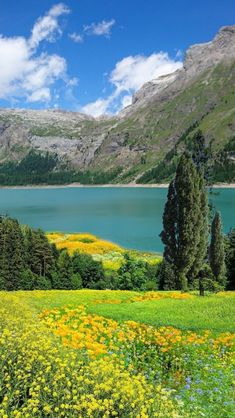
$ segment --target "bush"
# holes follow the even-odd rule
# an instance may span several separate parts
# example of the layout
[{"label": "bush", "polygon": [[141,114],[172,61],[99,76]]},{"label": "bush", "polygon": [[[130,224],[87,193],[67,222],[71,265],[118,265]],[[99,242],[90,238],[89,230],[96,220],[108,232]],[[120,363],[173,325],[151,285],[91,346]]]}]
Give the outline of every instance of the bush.
[{"label": "bush", "polygon": [[71,288],[75,290],[77,289],[81,289],[82,287],[82,279],[79,273],[74,273],[71,277]]},{"label": "bush", "polygon": [[35,276],[34,283],[34,284],[33,288],[36,289],[50,290],[52,286],[51,287],[51,282],[48,278],[41,276]]},{"label": "bush", "polygon": [[34,275],[30,269],[29,269],[22,271],[21,276],[19,281],[18,288],[20,290],[32,290],[34,287],[35,276]]}]

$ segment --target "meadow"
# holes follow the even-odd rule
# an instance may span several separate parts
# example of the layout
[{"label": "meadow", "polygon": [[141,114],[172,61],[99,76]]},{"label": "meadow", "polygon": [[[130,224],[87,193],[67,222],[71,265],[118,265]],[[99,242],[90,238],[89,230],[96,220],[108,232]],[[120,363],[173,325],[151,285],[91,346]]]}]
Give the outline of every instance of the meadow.
[{"label": "meadow", "polygon": [[175,418],[188,417],[225,418],[234,416],[234,333],[235,292],[224,292],[202,298],[194,294],[175,292],[146,292],[81,290],[73,291],[55,291],[34,291],[0,292],[0,416],[4,418],[13,417],[23,418],[30,417],[128,417],[139,418],[152,417]]},{"label": "meadow", "polygon": [[127,253],[136,259],[152,264],[156,264],[162,260],[162,255],[155,253],[132,250],[127,250],[117,244],[102,239],[90,233],[76,233],[76,234],[57,232],[53,232],[51,233],[47,233],[47,237],[51,243],[55,244],[59,250],[66,249],[71,256],[76,251],[86,254],[90,254],[96,261],[101,261],[106,271],[107,270],[112,270],[117,271],[120,267],[124,259],[124,254]]}]

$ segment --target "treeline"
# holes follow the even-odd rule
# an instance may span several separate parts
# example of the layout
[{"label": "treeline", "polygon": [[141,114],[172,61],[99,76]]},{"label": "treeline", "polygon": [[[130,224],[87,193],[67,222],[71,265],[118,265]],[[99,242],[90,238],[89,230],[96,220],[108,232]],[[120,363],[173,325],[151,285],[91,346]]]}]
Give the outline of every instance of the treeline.
[{"label": "treeline", "polygon": [[[179,264],[173,265],[173,259],[169,259],[168,249],[165,249],[163,262],[156,265],[151,265],[144,261],[138,260],[126,253],[123,262],[118,271],[104,270],[102,262],[94,260],[91,255],[76,252],[71,257],[66,249],[58,250],[55,245],[49,242],[44,232],[40,229],[32,229],[28,226],[21,226],[17,220],[6,217],[0,217],[0,290],[9,290],[58,289],[75,289],[88,288],[92,289],[151,290],[161,290],[182,289],[181,283],[177,278],[183,266],[177,271]],[[235,290],[235,228],[224,238],[221,231],[220,218],[216,215],[213,225],[213,241],[215,248],[210,250],[213,267],[207,263],[206,256],[203,260],[199,257],[193,268],[191,267],[186,277],[188,281],[188,288],[197,289],[203,284],[205,290],[216,291],[223,288]],[[223,261],[221,265],[221,256]]]},{"label": "treeline", "polygon": [[205,164],[207,184],[212,184],[220,182],[232,182],[235,178],[235,165],[234,161],[235,155],[235,137],[231,138],[221,151],[215,152],[212,149],[212,142],[208,145],[206,145],[204,136],[200,130],[197,131],[191,136],[192,131],[197,127],[196,123],[182,134],[174,148],[165,155],[164,159],[151,169],[145,172],[137,181],[137,183],[156,183],[167,182],[173,178],[182,153],[182,144],[186,151],[192,154],[200,152]]},{"label": "treeline", "polygon": [[199,289],[202,296],[205,290],[217,291],[227,288],[234,289],[235,281],[234,271],[235,259],[235,238],[234,229],[225,240],[223,235],[220,214],[216,211],[211,222],[212,211],[208,204],[206,186],[207,174],[207,159],[204,150],[204,143],[199,135],[198,140],[198,147],[190,154],[186,152],[182,155],[178,164],[175,177],[169,185],[168,194],[163,216],[163,230],[160,235],[164,246],[163,260],[159,274],[160,286],[163,290],[178,289],[184,291],[192,289]]},{"label": "treeline", "polygon": [[36,152],[32,150],[19,162],[13,162],[5,163],[0,165],[0,185],[33,185],[44,184],[57,185],[76,182],[83,184],[92,185],[103,184],[112,182],[122,170],[121,166],[116,168],[117,169],[106,171],[92,171],[88,170],[82,171],[78,171],[72,170],[68,167],[61,165],[56,154]]},{"label": "treeline", "polygon": [[50,244],[44,232],[40,229],[31,229],[30,227],[20,225],[17,220],[6,217],[0,217],[0,289],[9,291],[16,290],[51,289],[78,289],[82,288],[101,289],[146,290],[156,289],[157,285],[157,266],[150,266],[145,262],[136,260],[126,254],[123,264],[117,272],[111,271],[104,271],[102,262],[94,260],[90,254],[74,253],[71,257],[65,249],[58,251],[54,244]]}]

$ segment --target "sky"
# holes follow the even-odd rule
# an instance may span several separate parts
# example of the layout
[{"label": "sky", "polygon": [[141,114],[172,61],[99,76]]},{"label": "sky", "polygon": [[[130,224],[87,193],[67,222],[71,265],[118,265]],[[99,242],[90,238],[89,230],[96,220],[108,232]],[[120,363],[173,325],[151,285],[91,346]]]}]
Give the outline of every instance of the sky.
[{"label": "sky", "polygon": [[185,52],[190,45],[211,40],[222,26],[235,24],[235,0],[179,0],[175,1],[141,0],[69,0],[62,2],[54,0],[0,0],[1,11],[0,16],[0,107],[43,109],[47,108],[62,109],[83,112],[97,117],[103,114],[114,114],[131,103],[131,97],[144,83],[165,74],[169,74],[181,67]]}]

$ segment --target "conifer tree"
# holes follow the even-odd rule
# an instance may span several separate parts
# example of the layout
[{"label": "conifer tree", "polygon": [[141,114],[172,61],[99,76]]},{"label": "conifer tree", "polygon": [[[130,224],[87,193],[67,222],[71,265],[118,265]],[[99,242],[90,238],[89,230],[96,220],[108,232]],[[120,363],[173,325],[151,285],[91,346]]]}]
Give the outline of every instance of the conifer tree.
[{"label": "conifer tree", "polygon": [[28,256],[28,263],[29,267],[33,273],[39,276],[46,277],[50,278],[51,273],[55,270],[55,261],[52,247],[48,241],[47,237],[41,229],[35,230],[28,230],[26,233],[26,244]]},{"label": "conifer tree", "polygon": [[225,258],[224,239],[222,229],[222,225],[220,213],[216,212],[212,222],[211,229],[211,242],[209,252],[210,265],[214,276],[216,281],[224,287],[226,283],[225,268]]},{"label": "conifer tree", "polygon": [[73,270],[72,261],[67,251],[68,250],[63,250],[60,254],[57,262],[58,272],[57,276],[54,276],[54,278],[53,287],[59,289],[70,289],[72,288],[71,277],[73,274]]},{"label": "conifer tree", "polygon": [[205,179],[204,181],[203,171],[201,171],[200,176],[199,182],[199,187],[201,192],[200,197],[198,217],[197,226],[199,232],[199,236],[196,253],[195,260],[190,269],[188,273],[188,277],[189,283],[193,289],[194,287],[194,281],[198,276],[199,271],[203,268],[204,263],[205,263],[208,250],[208,237],[209,233],[208,216],[209,216],[208,209],[208,204],[207,193],[205,185]]},{"label": "conifer tree", "polygon": [[24,245],[23,236],[19,225],[17,221],[9,218],[2,218],[0,224],[0,285],[2,289],[9,290],[17,290],[21,275],[25,267],[24,254]]},{"label": "conifer tree", "polygon": [[174,267],[172,263],[170,263],[164,259],[163,260],[160,267],[158,275],[159,285],[159,290],[172,290],[176,289],[176,277]]},{"label": "conifer tree", "polygon": [[199,261],[197,264],[197,259],[204,260],[206,253],[206,235],[202,234],[203,230],[207,231],[206,225],[207,209],[207,202],[203,178],[194,164],[191,157],[185,152],[181,158],[177,168],[175,179],[171,182],[168,193],[168,198],[165,207],[163,218],[163,229],[161,236],[162,240],[165,245],[164,254],[164,260],[171,264],[176,274],[176,287],[184,291],[188,289],[188,276],[191,270],[194,278],[197,274],[200,267]]},{"label": "conifer tree", "polygon": [[170,183],[168,191],[167,200],[165,206],[163,216],[163,230],[160,235],[161,238],[164,245],[164,252],[163,256],[165,261],[170,264],[175,262],[177,255],[177,237],[176,230],[177,224],[176,213],[177,203],[175,187],[174,180]]},{"label": "conifer tree", "polygon": [[227,241],[226,260],[227,277],[228,279],[227,289],[231,290],[235,290],[235,228],[233,229],[232,229],[228,235]]}]

